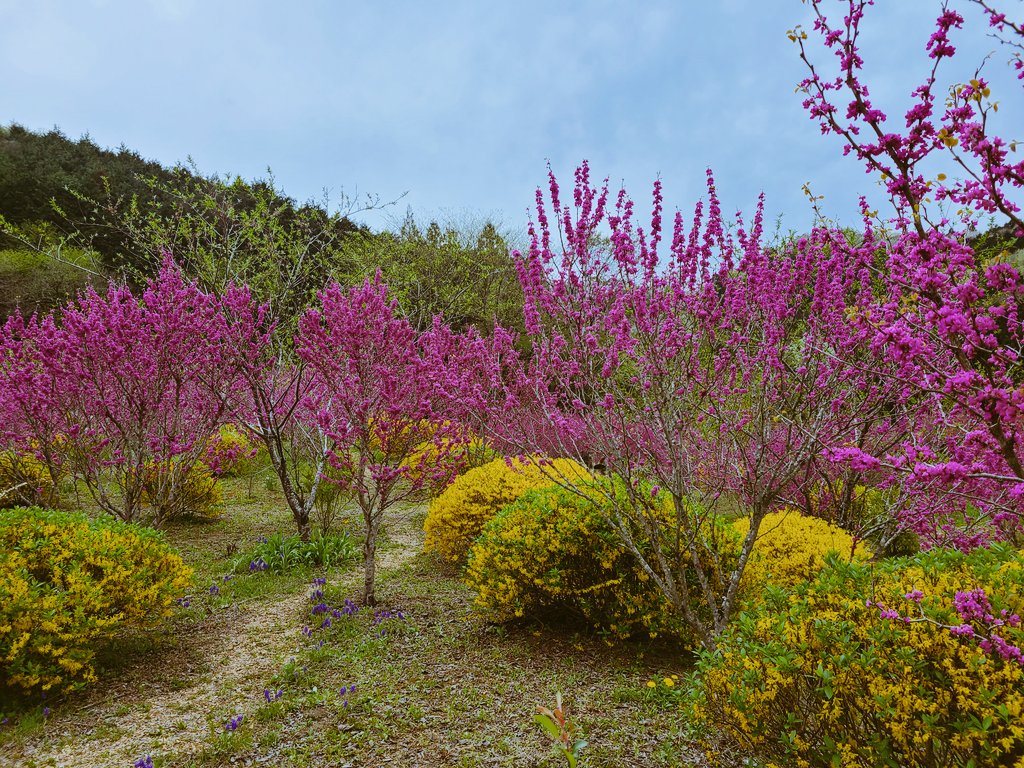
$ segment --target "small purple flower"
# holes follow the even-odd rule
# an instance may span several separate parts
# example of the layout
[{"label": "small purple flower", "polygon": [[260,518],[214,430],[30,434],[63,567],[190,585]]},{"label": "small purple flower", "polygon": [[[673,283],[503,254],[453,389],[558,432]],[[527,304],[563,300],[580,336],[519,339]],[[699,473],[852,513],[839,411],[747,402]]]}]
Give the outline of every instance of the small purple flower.
[{"label": "small purple flower", "polygon": [[262,535],[261,535],[256,537],[255,541],[259,544],[264,544],[268,543],[268,538]]},{"label": "small purple flower", "polygon": [[234,579],[234,575],[230,574],[225,574],[222,579],[224,583],[226,583]]},{"label": "small purple flower", "polygon": [[147,755],[143,757],[136,760],[133,764],[133,768],[154,768],[152,757]]},{"label": "small purple flower", "polygon": [[225,725],[225,730],[230,733],[234,733],[241,724],[244,716],[242,714],[238,714],[231,718]]},{"label": "small purple flower", "polygon": [[312,607],[312,614],[316,615],[329,612],[331,608],[325,603],[321,602]]},{"label": "small purple flower", "polygon": [[905,595],[905,599],[919,604],[924,597],[923,592],[917,589],[915,589]]},{"label": "small purple flower", "polygon": [[267,703],[271,703],[280,699],[283,695],[283,690],[279,689],[275,692],[273,692],[269,689],[264,689],[263,695]]},{"label": "small purple flower", "polygon": [[220,589],[216,584],[210,585],[209,591],[210,595],[215,596],[219,595]]},{"label": "small purple flower", "polygon": [[43,711],[43,715],[44,717],[48,717],[49,716],[51,711],[49,707],[44,707]]},{"label": "small purple flower", "polygon": [[326,578],[322,577],[317,577],[319,578],[314,579],[312,583],[315,586],[326,586]]},{"label": "small purple flower", "polygon": [[303,626],[302,631],[303,635],[307,637],[307,638],[312,636],[313,630],[308,626]]},{"label": "small purple flower", "polygon": [[320,628],[322,629],[326,628],[330,628],[332,625],[331,619],[329,617],[325,618],[321,624]]}]

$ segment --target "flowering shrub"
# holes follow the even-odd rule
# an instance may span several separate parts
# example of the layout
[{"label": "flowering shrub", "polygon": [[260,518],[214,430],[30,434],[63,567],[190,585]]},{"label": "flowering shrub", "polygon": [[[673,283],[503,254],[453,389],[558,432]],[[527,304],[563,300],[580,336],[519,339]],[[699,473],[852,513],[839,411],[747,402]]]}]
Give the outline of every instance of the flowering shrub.
[{"label": "flowering shrub", "polygon": [[[464,579],[477,593],[475,603],[506,619],[553,609],[575,611],[597,628],[623,638],[642,632],[653,636],[663,631],[678,631],[680,627],[667,600],[632,555],[620,545],[605,509],[575,492],[556,486],[526,492],[519,500],[505,507],[484,528],[470,551]],[[667,498],[661,506],[667,518],[673,511]]]},{"label": "flowering shrub", "polygon": [[[749,594],[758,593],[765,584],[788,588],[813,578],[825,566],[827,556],[831,553],[845,561],[865,561],[872,555],[863,542],[858,542],[847,532],[820,519],[802,515],[796,511],[785,510],[766,515],[763,521],[742,578],[742,589]],[[749,519],[743,518],[732,524],[740,536],[745,536],[749,530]]]},{"label": "flowering shrub", "polygon": [[451,562],[456,563],[465,559],[474,540],[487,522],[493,518],[503,507],[515,501],[527,491],[552,485],[555,477],[567,476],[577,480],[587,480],[590,474],[578,463],[565,459],[553,459],[543,469],[530,462],[515,460],[496,459],[482,466],[470,470],[456,479],[454,483],[431,502],[424,526],[426,534],[425,547],[428,551],[435,551]]},{"label": "flowering shrub", "polygon": [[208,443],[204,460],[213,475],[221,477],[245,476],[253,471],[258,448],[244,431],[234,424],[224,424]]},{"label": "flowering shrub", "polygon": [[[497,454],[478,438],[460,439],[454,438],[446,442],[441,460],[452,469],[438,474],[435,470],[439,457],[439,449],[431,442],[425,442],[415,446],[404,463],[410,477],[418,481],[422,475],[437,475],[439,480],[431,482],[428,478],[427,487],[433,497],[450,486],[459,473],[468,469],[479,467],[495,459]],[[448,442],[454,443],[449,447]]]},{"label": "flowering shrub", "polygon": [[[789,35],[808,71],[800,86],[808,114],[826,134],[841,138],[843,149],[883,184],[895,215],[887,221],[862,198],[863,232],[850,239],[835,237],[836,251],[850,261],[870,257],[871,286],[851,309],[849,322],[863,331],[865,360],[846,359],[856,369],[894,367],[889,376],[904,388],[886,417],[899,428],[884,442],[838,441],[829,457],[854,471],[869,472],[909,497],[897,512],[901,528],[915,533],[924,548],[951,546],[966,550],[1018,536],[1024,515],[1024,403],[1019,396],[1019,351],[1024,340],[1024,276],[1011,257],[1014,239],[1024,236],[1020,194],[1024,188],[1024,162],[1018,154],[1013,120],[998,114],[1000,100],[1019,99],[1020,92],[990,78],[992,70],[957,58],[966,17],[946,3],[939,7],[932,33],[922,45],[922,76],[901,106],[864,79],[867,68],[861,43],[872,1],[844,0],[841,11],[823,0],[810,0],[814,31],[793,28]],[[1009,20],[988,0],[975,0],[989,20],[988,32],[1017,52],[1011,60],[1019,78],[1024,26]],[[988,218],[1006,235],[974,240],[970,230],[985,228]]]},{"label": "flowering shrub", "polygon": [[1017,765],[1024,756],[1024,663],[1019,652],[1024,636],[1019,617],[1024,611],[1024,559],[1018,551],[1002,546],[966,554],[942,549],[877,565],[834,561],[814,581],[799,586],[793,596],[770,590],[764,603],[742,617],[720,638],[718,653],[703,653],[698,666],[696,715],[704,724],[724,728],[728,736],[775,762],[806,766],[859,765],[940,766],[955,765]]},{"label": "flowering shrub", "polygon": [[82,514],[30,508],[0,511],[0,670],[0,692],[75,688],[97,679],[92,662],[98,642],[111,638],[122,627],[143,625],[170,612],[173,601],[190,583],[191,571],[156,532],[109,519],[91,520]]},{"label": "flowering shrub", "polygon": [[[315,375],[310,396],[304,401],[315,415],[315,421],[324,436],[328,463],[338,472],[340,486],[351,492],[363,522],[364,604],[375,604],[377,538],[387,509],[419,495],[427,483],[441,483],[455,471],[444,458],[456,449],[464,428],[444,413],[457,378],[448,349],[449,335],[438,318],[430,332],[418,332],[399,311],[378,275],[346,291],[335,281],[318,294],[319,305],[303,312],[295,339],[295,351]],[[406,461],[415,448],[429,440],[436,452],[436,461],[413,475]]]},{"label": "flowering shrub", "polygon": [[7,508],[15,506],[28,506],[44,503],[53,504],[56,500],[57,492],[50,474],[45,465],[29,453],[21,453],[9,450],[0,452],[0,508]]},{"label": "flowering shrub", "polygon": [[149,464],[176,465],[182,471],[170,473],[147,492],[156,509],[174,509],[180,489],[176,483],[188,477],[188,467],[202,459],[209,435],[226,419],[230,393],[236,388],[234,367],[224,357],[229,343],[218,307],[219,299],[187,280],[167,255],[160,273],[149,281],[141,296],[112,282],[104,295],[90,287],[58,312],[42,317],[10,317],[0,330],[0,441],[23,449],[30,445],[51,470],[57,466],[68,472],[104,511],[131,523],[142,519],[143,486]]},{"label": "flowering shrub", "polygon": [[[157,507],[155,518],[158,524],[183,517],[215,519],[223,515],[223,496],[219,485],[210,468],[199,461],[186,468],[172,461],[168,464],[147,463],[142,489],[142,500]],[[163,487],[174,485],[178,489],[174,495],[161,492]]]}]

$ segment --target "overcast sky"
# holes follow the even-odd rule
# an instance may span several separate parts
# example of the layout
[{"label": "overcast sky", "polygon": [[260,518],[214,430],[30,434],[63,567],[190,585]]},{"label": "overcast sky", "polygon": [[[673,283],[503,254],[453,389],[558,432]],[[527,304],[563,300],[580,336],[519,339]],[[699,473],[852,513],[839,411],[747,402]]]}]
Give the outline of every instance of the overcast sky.
[{"label": "overcast sky", "polygon": [[[418,217],[493,218],[511,228],[526,223],[536,186],[546,184],[546,160],[568,186],[574,166],[588,158],[594,174],[625,186],[637,200],[648,200],[652,180],[661,175],[668,205],[689,212],[703,190],[705,168],[713,168],[726,209],[750,210],[763,190],[769,215],[784,214],[783,228],[806,229],[812,215],[800,187],[810,180],[827,213],[853,223],[857,196],[875,189],[870,178],[805,116],[795,86],[805,73],[786,31],[800,22],[809,27],[810,11],[798,0],[646,0],[642,2],[491,2],[185,0],[0,0],[0,121],[42,131],[56,126],[73,139],[87,133],[102,147],[126,146],[167,165],[191,157],[201,172],[262,177],[270,167],[280,188],[299,201],[345,192],[403,199],[389,216],[399,219],[409,206]],[[897,116],[907,107],[907,93],[926,75],[923,47],[940,4],[935,0],[879,0],[865,21],[867,76],[877,105]],[[975,8],[954,0],[969,22],[957,37],[959,67],[945,70],[949,80],[967,80],[986,53],[997,50],[986,70],[1002,75],[1007,56],[990,37]],[[999,116],[1008,138],[1024,138],[1021,89],[1007,81],[1008,92]],[[372,213],[362,220],[385,227],[387,217]],[[1016,14],[1023,4],[1009,1],[1006,6]]]}]

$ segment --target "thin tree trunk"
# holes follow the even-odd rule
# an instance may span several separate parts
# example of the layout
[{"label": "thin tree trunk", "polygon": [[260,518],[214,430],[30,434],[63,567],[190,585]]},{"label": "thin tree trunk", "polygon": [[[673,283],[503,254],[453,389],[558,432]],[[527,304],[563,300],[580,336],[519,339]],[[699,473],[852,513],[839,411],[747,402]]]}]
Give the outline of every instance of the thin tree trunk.
[{"label": "thin tree trunk", "polygon": [[368,521],[363,547],[364,565],[364,592],[363,605],[376,606],[375,587],[376,565],[375,560],[376,542],[379,526],[378,522],[371,517]]}]

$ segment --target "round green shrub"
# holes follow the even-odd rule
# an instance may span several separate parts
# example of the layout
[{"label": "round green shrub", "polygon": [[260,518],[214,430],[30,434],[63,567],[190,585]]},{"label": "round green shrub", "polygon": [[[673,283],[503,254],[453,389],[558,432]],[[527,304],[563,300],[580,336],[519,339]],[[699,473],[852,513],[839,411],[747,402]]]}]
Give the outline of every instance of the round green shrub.
[{"label": "round green shrub", "polygon": [[262,446],[253,440],[245,429],[234,424],[223,424],[208,443],[204,462],[214,477],[244,477],[253,473],[262,463],[260,454]]},{"label": "round green shrub", "polygon": [[179,519],[197,519],[212,520],[221,517],[224,511],[222,491],[217,479],[206,464],[197,461],[184,471],[182,464],[172,463],[148,463],[145,468],[142,499],[154,507],[157,524]]},{"label": "round green shrub", "polygon": [[[761,523],[755,543],[742,575],[741,587],[746,597],[756,599],[762,594],[766,585],[788,588],[811,579],[825,566],[827,557],[831,555],[846,561],[867,561],[872,553],[862,541],[857,541],[846,531],[819,518],[804,515],[794,510],[785,509],[765,516]],[[741,541],[750,531],[750,518],[744,517],[734,522],[733,526]]]}]

